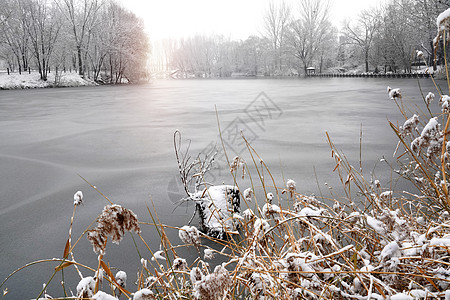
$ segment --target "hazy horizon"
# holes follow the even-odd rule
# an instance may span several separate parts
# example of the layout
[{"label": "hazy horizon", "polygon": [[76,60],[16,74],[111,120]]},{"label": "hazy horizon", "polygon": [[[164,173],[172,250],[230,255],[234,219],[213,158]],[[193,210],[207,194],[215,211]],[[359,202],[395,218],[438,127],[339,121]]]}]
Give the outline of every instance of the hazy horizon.
[{"label": "hazy horizon", "polygon": [[[119,0],[122,4],[144,20],[147,32],[152,41],[170,38],[176,39],[190,37],[196,35],[204,35],[219,34],[234,40],[246,40],[249,36],[262,34],[262,28],[263,16],[271,0],[249,0],[245,1],[231,0],[226,2],[202,0],[186,1],[179,0],[157,1],[127,0]],[[344,20],[355,16],[361,11],[379,5],[383,0],[360,1],[356,0],[330,0],[330,19],[334,26],[339,27]],[[292,0],[284,1],[294,8],[299,2]]]}]

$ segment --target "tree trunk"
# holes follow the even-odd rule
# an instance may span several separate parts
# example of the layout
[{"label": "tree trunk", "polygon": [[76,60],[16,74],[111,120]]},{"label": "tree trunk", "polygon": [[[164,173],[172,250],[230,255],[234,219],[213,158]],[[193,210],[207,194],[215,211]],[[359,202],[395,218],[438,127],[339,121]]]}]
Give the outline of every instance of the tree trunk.
[{"label": "tree trunk", "polygon": [[365,52],[365,71],[366,73],[369,72],[369,52],[367,49]]},{"label": "tree trunk", "polygon": [[78,65],[79,75],[83,76],[83,70],[82,55],[81,46],[79,45],[77,45],[77,51],[78,61]]},{"label": "tree trunk", "polygon": [[431,52],[430,58],[429,65],[432,65],[433,67],[433,71],[436,71],[437,69],[435,58],[435,53],[434,48],[433,41],[431,38],[430,42],[430,46]]},{"label": "tree trunk", "polygon": [[47,67],[46,62],[44,57],[42,60],[42,66],[41,79],[45,81],[47,81]]}]

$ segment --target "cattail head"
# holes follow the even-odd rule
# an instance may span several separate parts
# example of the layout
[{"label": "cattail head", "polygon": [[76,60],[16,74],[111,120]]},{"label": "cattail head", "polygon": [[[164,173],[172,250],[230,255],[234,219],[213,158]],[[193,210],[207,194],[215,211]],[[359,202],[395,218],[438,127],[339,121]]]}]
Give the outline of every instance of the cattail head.
[{"label": "cattail head", "polygon": [[107,237],[111,237],[111,241],[118,244],[122,239],[126,231],[133,231],[140,234],[140,228],[137,217],[132,211],[119,205],[107,205],[97,220],[97,226],[93,229],[88,231],[87,237],[93,246],[94,252],[104,254],[105,249],[106,247]]},{"label": "cattail head", "polygon": [[422,59],[424,55],[422,51],[418,50],[416,52],[417,58]]},{"label": "cattail head", "polygon": [[[214,272],[204,277],[200,280],[195,281],[194,286],[194,295],[197,299],[201,298],[202,300],[209,299],[219,299],[224,296],[227,292],[232,283],[231,277],[226,269],[221,265],[217,265]],[[191,272],[191,282],[192,280],[192,270]]]},{"label": "cattail head", "polygon": [[150,290],[146,288],[145,288],[136,292],[133,296],[133,300],[147,300],[156,299],[153,292]]},{"label": "cattail head", "polygon": [[296,182],[294,180],[290,179],[286,182],[286,189],[283,190],[283,193],[288,192],[292,198],[294,196],[296,189]]},{"label": "cattail head", "polygon": [[141,266],[142,264],[143,268],[147,268],[147,262],[149,261],[145,260],[147,259],[141,258]]},{"label": "cattail head", "polygon": [[415,114],[412,117],[405,121],[404,125],[401,128],[402,133],[405,134],[412,133],[412,131],[416,128],[419,123],[419,116]]},{"label": "cattail head", "polygon": [[388,86],[387,89],[389,96],[391,100],[401,99],[402,97],[401,90],[398,88],[392,89],[392,88]]},{"label": "cattail head", "polygon": [[246,209],[242,214],[244,218],[244,220],[248,222],[252,220],[255,216],[254,212],[249,208],[250,209]]},{"label": "cattail head", "polygon": [[77,286],[77,298],[81,298],[83,299],[88,298],[92,298],[94,295],[95,285],[95,281],[93,277],[89,276],[82,279],[80,281]]},{"label": "cattail head", "polygon": [[197,247],[201,245],[200,235],[198,230],[196,227],[192,226],[186,226],[188,225],[181,227],[179,231],[179,236],[182,241],[186,244],[192,244]]},{"label": "cattail head", "polygon": [[[274,215],[280,214],[281,212],[281,208],[276,205],[268,203],[266,203],[263,207],[262,212],[265,217],[270,217]],[[277,216],[274,217],[277,218]]]},{"label": "cattail head", "polygon": [[234,172],[239,170],[240,168],[242,171],[242,178],[246,177],[245,176],[245,162],[241,157],[237,156],[235,157],[234,157],[233,161],[230,165],[230,172]]},{"label": "cattail head", "polygon": [[204,259],[206,260],[210,260],[214,258],[215,254],[213,250],[208,248],[207,248],[205,249],[204,250]]},{"label": "cattail head", "polygon": [[426,104],[429,105],[430,105],[430,103],[434,100],[435,96],[435,94],[431,92],[429,92],[426,97],[425,100]]},{"label": "cattail head", "polygon": [[[438,47],[440,41],[444,35],[445,31],[450,29],[450,8],[443,12],[438,16],[436,20],[437,30],[437,34],[433,41],[435,55],[437,51]],[[437,59],[436,54],[434,58]]]},{"label": "cattail head", "polygon": [[82,191],[77,191],[74,195],[74,206],[78,206],[82,204],[83,200],[83,195]]},{"label": "cattail head", "polygon": [[204,274],[203,273],[199,267],[193,267],[190,272],[190,279],[192,284],[196,283],[196,282],[200,281],[204,278]]},{"label": "cattail head", "polygon": [[263,238],[265,233],[270,229],[270,225],[269,224],[266,220],[258,218],[257,218],[254,224],[254,236],[256,236],[258,240],[262,239]]},{"label": "cattail head", "polygon": [[251,202],[252,200],[253,193],[253,189],[251,188],[246,188],[248,189],[244,190],[244,194],[243,194],[246,201]]},{"label": "cattail head", "polygon": [[267,197],[267,201],[270,203],[272,203],[272,201],[274,197],[273,193],[269,193],[265,196]]},{"label": "cattail head", "polygon": [[126,272],[122,271],[118,271],[115,276],[115,277],[116,282],[121,286],[119,287],[125,288],[126,286],[127,275]]},{"label": "cattail head", "polygon": [[238,156],[235,156],[231,164],[230,165],[230,171],[232,172],[237,170],[244,165],[244,160]]},{"label": "cattail head", "polygon": [[188,265],[185,259],[181,258],[176,258],[173,262],[173,269],[177,271],[183,271],[188,269]]},{"label": "cattail head", "polygon": [[155,284],[158,280],[159,279],[153,276],[150,276],[145,279],[144,286],[147,288],[149,288]]},{"label": "cattail head", "polygon": [[294,180],[290,179],[289,179],[286,184],[288,191],[293,193],[294,191],[295,193],[296,187],[296,182]]}]

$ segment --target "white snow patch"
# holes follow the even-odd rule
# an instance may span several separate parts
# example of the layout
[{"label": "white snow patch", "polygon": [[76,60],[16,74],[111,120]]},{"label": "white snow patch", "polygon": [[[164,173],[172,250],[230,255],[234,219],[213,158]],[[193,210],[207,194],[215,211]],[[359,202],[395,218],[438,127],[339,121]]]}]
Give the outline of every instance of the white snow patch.
[{"label": "white snow patch", "polygon": [[443,12],[437,17],[436,22],[438,30],[442,30],[445,29],[445,22],[442,22],[445,20],[449,18],[450,16],[450,8],[449,8]]},{"label": "white snow patch", "polygon": [[117,300],[117,298],[102,291],[98,291],[92,298],[92,299],[97,300]]},{"label": "white snow patch", "polygon": [[368,225],[374,229],[377,233],[383,234],[385,233],[384,224],[384,223],[370,216],[367,216],[367,221]]},{"label": "white snow patch", "polygon": [[403,293],[400,293],[393,295],[389,298],[392,300],[413,300],[414,298],[409,295]]},{"label": "white snow patch", "polygon": [[167,259],[163,256],[164,252],[165,251],[160,250],[156,252],[155,252],[152,258],[150,259],[153,261],[155,261],[159,259],[161,260],[165,260]]},{"label": "white snow patch", "polygon": [[395,241],[393,241],[386,245],[381,252],[380,256],[382,260],[383,259],[387,259],[390,258],[396,254],[399,250],[399,246],[397,242]]},{"label": "white snow patch", "polygon": [[48,73],[48,80],[44,81],[40,79],[40,74],[33,72],[31,74],[25,73],[19,74],[13,73],[9,75],[5,74],[0,74],[0,89],[27,89],[34,88],[59,87],[67,87],[90,86],[97,85],[95,82],[88,80],[83,79],[81,76],[74,72],[72,73],[62,73],[60,80],[55,83],[55,72]]},{"label": "white snow patch", "polygon": [[134,292],[133,300],[146,300],[153,299],[152,295],[153,296],[154,295],[152,291],[148,289],[145,288],[140,290],[135,293]]},{"label": "white snow patch", "polygon": [[319,209],[313,209],[309,207],[304,207],[299,213],[300,216],[315,217],[320,217],[323,210]]},{"label": "white snow patch", "polygon": [[208,234],[217,235],[220,237],[226,232],[232,232],[235,228],[233,220],[233,215],[235,212],[239,212],[239,207],[240,201],[239,196],[239,192],[236,187],[229,185],[218,185],[209,187],[208,189],[201,192],[204,196],[196,201],[199,206],[203,224]]},{"label": "white snow patch", "polygon": [[439,238],[432,238],[430,242],[430,246],[445,246],[450,247],[450,236],[445,236],[447,237]]}]

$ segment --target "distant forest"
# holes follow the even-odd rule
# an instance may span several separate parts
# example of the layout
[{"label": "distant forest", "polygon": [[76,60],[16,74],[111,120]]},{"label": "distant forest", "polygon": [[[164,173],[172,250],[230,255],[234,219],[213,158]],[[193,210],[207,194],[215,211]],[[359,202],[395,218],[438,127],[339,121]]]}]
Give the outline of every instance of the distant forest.
[{"label": "distant forest", "polygon": [[429,66],[435,67],[443,62],[443,46],[435,54],[433,40],[437,31],[436,18],[441,12],[450,7],[450,0],[389,0],[382,6],[362,11],[352,19],[345,21],[339,30],[330,23],[330,2],[325,0],[301,0],[294,8],[282,1],[271,1],[261,19],[261,32],[244,40],[230,40],[220,35],[196,36],[180,39],[166,39],[150,43],[150,37],[146,35],[143,20],[113,0],[3,0],[0,9],[0,68],[19,73],[38,70],[43,80],[47,79],[48,72],[76,72],[97,82],[118,83],[124,80],[135,82],[150,75],[205,78],[237,76],[299,76],[306,73],[307,68],[315,68],[317,73],[332,72],[413,72],[423,65],[416,57],[416,50],[422,51]]},{"label": "distant forest", "polygon": [[150,52],[150,43],[146,34],[143,21],[134,14],[112,0],[1,0],[0,11],[0,59],[11,72],[27,72],[31,70],[38,70],[42,79],[47,80],[48,73],[52,71],[59,72],[73,71],[97,81],[102,81],[110,83],[118,83],[125,79],[132,82],[144,77],[147,71],[146,63]]},{"label": "distant forest", "polygon": [[[308,67],[313,67],[317,73],[328,72],[336,73],[341,72],[413,72],[422,64],[416,59],[416,50],[422,51],[429,65],[435,67],[434,60],[433,40],[437,32],[436,18],[441,12],[450,7],[450,0],[391,0],[381,7],[375,7],[362,11],[352,19],[344,22],[339,30],[330,23],[330,2],[323,0],[301,0],[294,8],[281,1],[272,1],[261,18],[261,33],[240,41],[231,40],[219,35],[197,36],[178,40],[166,39],[154,44],[151,68],[153,72],[168,71],[183,77],[226,77],[234,75],[241,76],[293,76],[305,74]],[[437,54],[437,65],[443,62],[443,52],[441,46]]]}]

